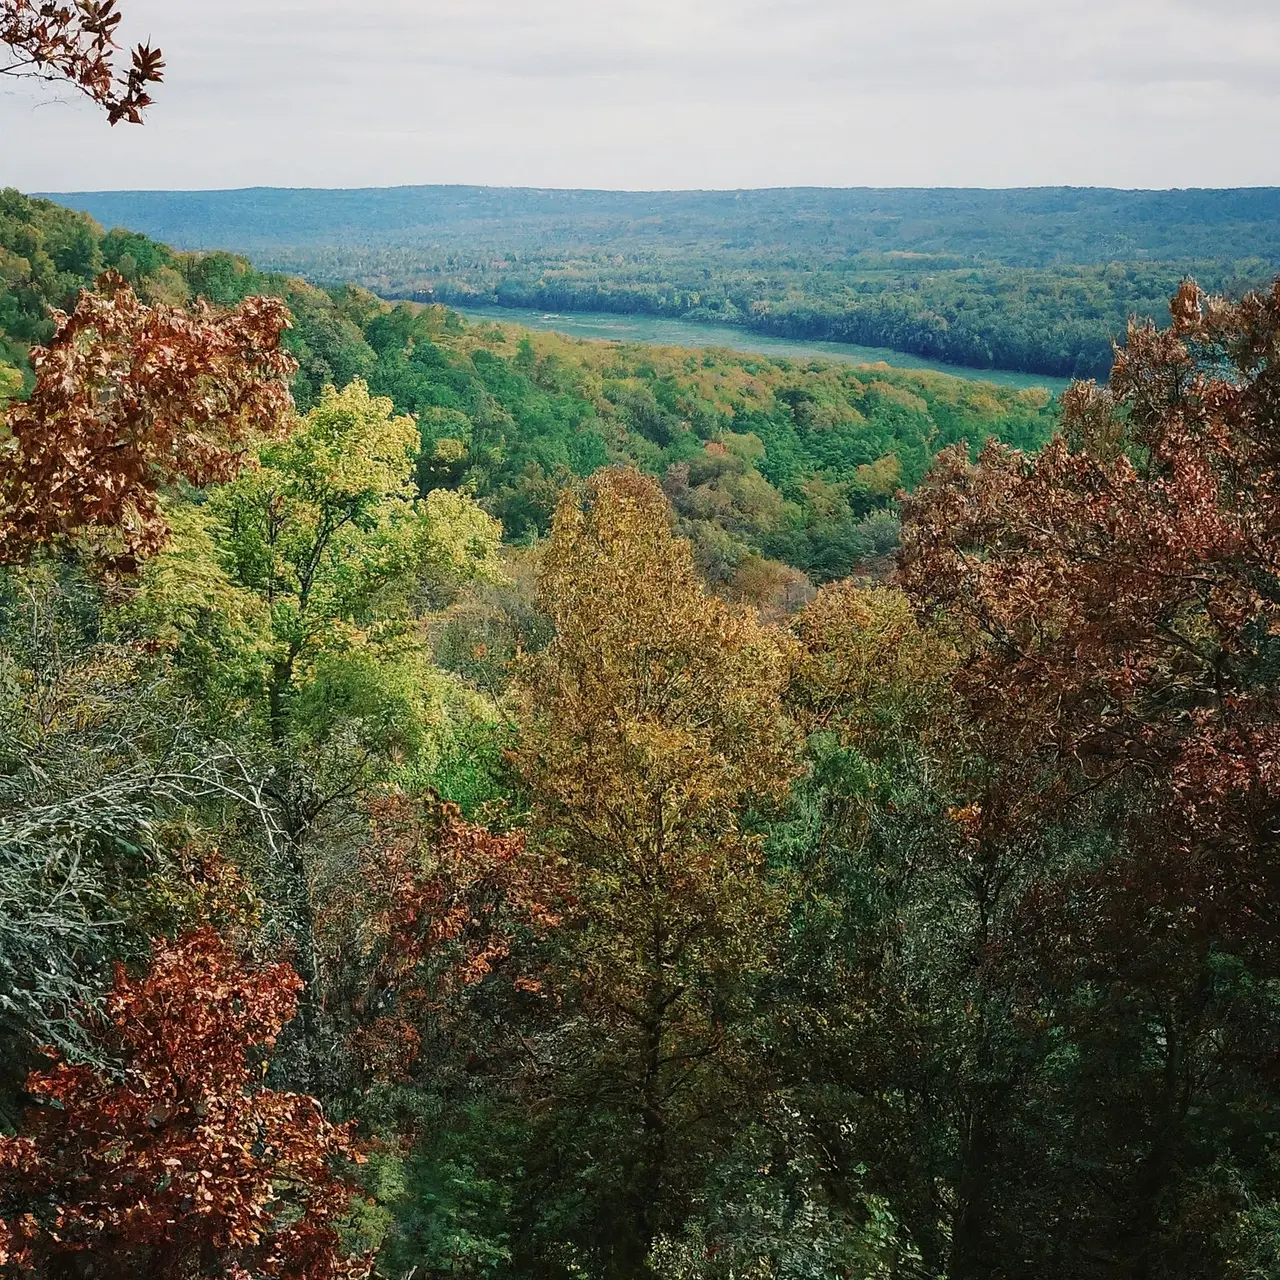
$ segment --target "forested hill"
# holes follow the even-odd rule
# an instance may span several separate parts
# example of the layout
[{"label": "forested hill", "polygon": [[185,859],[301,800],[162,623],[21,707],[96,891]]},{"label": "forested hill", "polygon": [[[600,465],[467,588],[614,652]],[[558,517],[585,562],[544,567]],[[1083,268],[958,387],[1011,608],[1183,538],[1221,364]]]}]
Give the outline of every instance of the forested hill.
[{"label": "forested hill", "polygon": [[226,249],[250,254],[262,265],[322,281],[359,283],[386,296],[582,311],[669,315],[734,324],[787,337],[882,346],[949,363],[1058,376],[1107,376],[1113,338],[1122,335],[1129,315],[1161,315],[1174,288],[1186,274],[1228,294],[1265,281],[1280,267],[1280,188],[1170,191],[1045,188],[1011,190],[806,188],[727,192],[603,192],[437,186],[384,189],[75,193],[54,197],[110,226],[127,225],[183,249]]},{"label": "forested hill", "polygon": [[958,255],[1005,266],[1091,265],[1142,258],[1174,262],[1260,258],[1280,264],[1280,188],[1224,190],[1134,191],[1083,188],[973,189],[788,188],[734,191],[629,192],[449,186],[338,190],[259,188],[227,191],[169,192],[138,191],[52,194],[48,198],[91,214],[106,226],[128,226],[183,249],[223,248],[257,252],[348,244],[405,248],[443,244],[520,248],[598,240],[650,247],[802,252],[831,260],[865,251]]},{"label": "forested hill", "polygon": [[[230,253],[182,253],[55,205],[0,191],[0,400],[23,395],[0,425],[0,1273],[4,1280],[215,1280],[1275,1280],[1280,1223],[1280,840],[1280,410],[1280,286],[1235,308],[1180,290],[1178,342],[1142,329],[1103,393],[1083,385],[1064,398],[930,372],[704,350],[583,342],[262,271]],[[893,582],[868,582],[897,542]]]},{"label": "forested hill", "polygon": [[441,306],[390,305],[351,285],[322,290],[295,277],[265,273],[229,253],[184,254],[130,231],[107,232],[85,215],[11,192],[0,192],[0,402],[30,378],[26,349],[52,334],[48,308],[73,306],[76,292],[107,266],[126,276],[146,302],[183,304],[199,296],[226,307],[256,293],[285,299],[295,320],[284,341],[299,365],[292,392],[303,411],[316,405],[326,384],[343,388],[358,379],[417,419],[422,441],[417,473],[424,492],[437,487],[467,490],[519,541],[547,532],[558,494],[568,484],[608,464],[632,464],[661,480],[706,577],[718,586],[767,604],[816,582],[839,577],[886,554],[896,543],[896,493],[919,482],[938,450],[962,438],[975,447],[991,435],[1033,450],[1049,437],[1057,418],[1048,390],[1019,390],[938,374],[816,360],[772,359],[732,352],[584,342],[492,324],[471,325]]}]

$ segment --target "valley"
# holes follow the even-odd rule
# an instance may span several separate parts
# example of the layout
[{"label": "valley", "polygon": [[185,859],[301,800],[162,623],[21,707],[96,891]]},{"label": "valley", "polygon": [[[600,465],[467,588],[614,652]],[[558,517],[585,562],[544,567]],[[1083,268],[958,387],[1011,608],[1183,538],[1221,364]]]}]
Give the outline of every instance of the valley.
[{"label": "valley", "polygon": [[389,298],[425,298],[461,307],[492,306],[580,316],[601,313],[706,323],[800,343],[831,342],[890,350],[936,363],[1057,378],[1107,378],[1113,345],[1133,315],[1165,319],[1168,298],[1188,274],[1209,289],[1237,295],[1280,271],[1280,190],[1123,191],[1085,188],[967,189],[786,188],[721,192],[610,192],[440,186],[353,190],[252,189],[243,191],[62,193],[56,200],[91,214],[107,227],[126,226],[184,250],[227,250],[246,254],[258,264],[325,284],[354,283]]},{"label": "valley", "polygon": [[1065,389],[1069,380],[1000,369],[982,370],[934,362],[887,348],[862,347],[839,342],[795,341],[730,326],[645,315],[623,315],[585,312],[564,314],[505,307],[480,308],[463,306],[454,308],[471,322],[517,325],[531,330],[548,331],[579,339],[694,349],[715,348],[795,360],[830,360],[857,365],[886,364],[896,369],[923,370],[1020,389],[1043,386],[1056,393]]}]

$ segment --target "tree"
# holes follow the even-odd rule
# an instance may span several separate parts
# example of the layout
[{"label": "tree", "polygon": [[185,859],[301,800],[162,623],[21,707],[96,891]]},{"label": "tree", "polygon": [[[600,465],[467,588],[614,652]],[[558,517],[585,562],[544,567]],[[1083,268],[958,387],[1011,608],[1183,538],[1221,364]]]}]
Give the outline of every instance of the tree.
[{"label": "tree", "polygon": [[[1134,325],[1106,390],[1078,383],[1064,403],[1063,432],[1034,460],[992,443],[975,467],[956,451],[947,452],[910,508],[903,557],[904,582],[922,607],[947,609],[967,623],[979,643],[962,685],[975,706],[1017,736],[1009,746],[1080,763],[1090,775],[1119,770],[1126,778],[1158,787],[1179,848],[1206,837],[1223,849],[1267,829],[1271,776],[1272,737],[1280,734],[1267,664],[1278,612],[1267,586],[1277,574],[1275,371],[1267,360],[1270,341],[1280,325],[1280,287],[1234,306],[1206,298],[1190,283],[1174,298],[1171,330]],[[1249,810],[1227,818],[1248,797]]]},{"label": "tree", "polygon": [[[1272,1053],[1278,1015],[1265,991],[1278,975],[1273,928],[1280,877],[1276,840],[1280,810],[1280,701],[1274,677],[1280,652],[1280,376],[1272,356],[1280,329],[1280,286],[1229,304],[1185,283],[1172,302],[1172,328],[1133,325],[1106,390],[1079,384],[1064,400],[1063,432],[1035,459],[990,444],[976,464],[951,450],[905,510],[902,579],[918,609],[946,617],[966,650],[955,681],[987,767],[961,818],[976,864],[1003,848],[1039,865],[1012,905],[1013,925],[987,960],[1015,981],[1017,1020],[1041,1046],[1016,1113],[1008,1094],[988,1109],[988,1183],[956,1275],[979,1274],[1002,1238],[1039,1239],[1040,1274],[1209,1276],[1222,1273],[1224,1233],[1246,1208],[1239,1185],[1264,1202],[1276,1199],[1275,1170],[1260,1142],[1276,1100]],[[1044,1134],[1068,1123],[1075,1136],[1056,1173],[1019,1167]]]},{"label": "tree", "polygon": [[168,551],[147,564],[131,613],[144,634],[162,643],[191,689],[209,709],[212,728],[236,741],[275,816],[278,836],[262,871],[306,986],[299,1022],[311,1064],[302,1078],[318,1067],[323,977],[316,950],[316,896],[325,877],[315,836],[322,826],[351,828],[336,847],[349,852],[352,832],[364,824],[364,795],[398,773],[408,782],[455,722],[476,715],[479,700],[431,665],[418,619],[433,593],[470,578],[496,574],[500,527],[464,495],[440,491],[420,500],[412,478],[419,433],[412,419],[393,416],[391,401],[372,398],[358,381],[339,393],[330,388],[288,439],[262,447],[256,465],[210,495],[202,506],[174,508],[179,536]]},{"label": "tree", "polygon": [[369,1272],[369,1259],[346,1254],[339,1231],[353,1192],[337,1173],[340,1162],[359,1158],[347,1131],[328,1123],[315,1099],[271,1091],[260,1084],[265,1056],[293,1014],[300,981],[286,964],[247,968],[212,929],[205,927],[157,950],[145,975],[135,979],[118,969],[102,1035],[121,1063],[120,1073],[61,1062],[32,1075],[27,1089],[36,1101],[23,1137],[0,1139],[0,1265],[19,1276],[89,1275],[124,1278],[143,1273],[165,1279],[263,1276],[289,1280],[356,1280]]},{"label": "tree", "polygon": [[398,792],[369,799],[369,832],[339,876],[325,885],[316,922],[326,991],[325,1010],[338,1035],[333,1056],[343,1060],[342,1103],[360,1113],[372,1134],[368,1183],[380,1190],[383,1214],[392,1214],[379,1261],[386,1274],[402,1274],[415,1266],[448,1274],[489,1274],[489,1267],[507,1258],[509,1175],[520,1145],[502,1134],[523,1129],[519,1084],[531,1014],[556,999],[544,980],[539,944],[559,925],[565,879],[557,862],[528,847],[523,830],[495,832],[465,820],[454,806]]},{"label": "tree", "polygon": [[559,1098],[538,1176],[570,1178],[581,1207],[574,1234],[605,1275],[640,1275],[655,1235],[681,1221],[688,1195],[749,1090],[750,1051],[739,1038],[746,991],[767,960],[774,903],[746,814],[786,795],[794,770],[793,744],[781,703],[792,654],[785,635],[710,596],[697,576],[688,543],[673,537],[668,506],[656,482],[621,469],[598,473],[588,484],[585,503],[570,492],[562,498],[543,563],[538,599],[555,626],[554,640],[523,672],[519,765],[531,791],[538,838],[567,857],[576,904],[560,934],[567,952],[551,973],[566,1005],[565,1020],[550,1042],[563,1074],[546,1085]]},{"label": "tree", "polygon": [[[361,648],[384,646],[383,663],[404,655],[404,633],[429,587],[495,574],[500,528],[462,495],[440,491],[420,500],[412,479],[419,434],[413,419],[393,416],[391,401],[370,397],[365,383],[355,382],[342,392],[329,391],[289,440],[264,448],[257,467],[211,497],[209,529],[231,581],[266,606],[270,653],[264,684],[268,732],[278,745],[294,732],[323,733],[322,725],[305,721],[321,707],[302,698],[305,688],[317,681],[340,679],[334,660],[358,666]],[[379,671],[367,667],[364,678],[378,680]]]},{"label": "tree", "polygon": [[[900,1223],[885,1257],[911,1274],[949,1274],[954,1242],[962,1236],[974,1115],[1008,1083],[999,1001],[987,949],[1002,938],[1004,915],[997,887],[1008,874],[1008,860],[972,859],[961,811],[974,780],[972,736],[951,685],[958,654],[946,629],[923,626],[901,591],[849,581],[826,586],[793,623],[801,649],[787,697],[793,716],[807,736],[806,769],[786,818],[772,830],[773,856],[798,885],[771,999],[769,1026],[788,1091],[792,1136],[780,1152],[811,1174],[797,1209],[813,1204],[832,1224],[845,1223],[848,1243],[869,1227]],[[779,1181],[777,1195],[796,1197],[795,1176]]]},{"label": "tree", "polygon": [[146,953],[151,935],[185,928],[210,881],[202,868],[217,862],[216,843],[236,827],[260,841],[264,815],[224,747],[202,734],[190,703],[181,697],[145,647],[121,641],[108,602],[119,584],[100,585],[91,571],[67,558],[37,557],[24,566],[0,568],[0,1127],[16,1127],[21,1085],[44,1045],[80,1061],[102,1061],[85,1021],[93,1021],[110,986],[112,960]]},{"label": "tree", "polygon": [[[524,831],[496,833],[464,820],[455,805],[436,806],[397,795],[377,798],[371,805],[371,832],[346,883],[326,900],[319,922],[332,1008],[338,1009],[361,1065],[362,1083],[409,1080],[424,1068],[438,1071],[448,1061],[447,1042],[464,1009],[462,995],[511,965],[518,938],[538,937],[560,924],[559,901],[564,894],[557,867],[528,850]],[[518,989],[537,992],[538,979],[517,969],[506,974]]]},{"label": "tree", "polygon": [[56,331],[49,347],[31,352],[37,382],[29,399],[11,406],[6,419],[11,436],[0,455],[0,557],[12,562],[24,558],[33,546],[72,538],[99,537],[108,556],[125,565],[162,547],[168,532],[159,511],[159,489],[183,479],[196,485],[229,479],[246,462],[251,445],[284,430],[291,407],[287,384],[294,367],[279,345],[289,314],[278,300],[250,299],[233,312],[220,314],[202,302],[189,314],[170,306],[145,307],[119,276],[103,276],[101,293],[83,292],[73,315],[55,314]]},{"label": "tree", "polygon": [[116,33],[122,17],[116,8],[116,0],[71,0],[67,3],[36,3],[32,0],[0,0],[0,45],[7,47],[9,62],[0,64],[0,75],[28,76],[55,83],[68,82],[105,110],[112,126],[123,120],[140,125],[144,109],[153,103],[147,87],[163,81],[164,64],[161,51],[143,43],[132,50],[129,70],[117,73],[113,57],[117,50]]}]

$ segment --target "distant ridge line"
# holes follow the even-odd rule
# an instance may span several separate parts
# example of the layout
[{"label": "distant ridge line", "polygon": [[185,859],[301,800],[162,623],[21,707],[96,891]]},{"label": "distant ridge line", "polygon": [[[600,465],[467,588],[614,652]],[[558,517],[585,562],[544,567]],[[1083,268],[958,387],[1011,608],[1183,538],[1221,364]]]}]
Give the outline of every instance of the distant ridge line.
[{"label": "distant ridge line", "polygon": [[608,195],[628,197],[687,195],[724,195],[799,192],[897,193],[1050,193],[1071,192],[1131,195],[1170,195],[1196,193],[1260,193],[1280,192],[1280,184],[1231,187],[1182,187],[1160,188],[1085,186],[1067,184],[1001,187],[928,186],[828,186],[816,185],[714,188],[585,188],[453,183],[449,184],[400,184],[388,186],[329,187],[259,185],[221,188],[117,188],[56,192],[30,192],[33,197],[57,201],[78,197],[101,196],[202,196],[259,193],[287,193],[362,194],[388,192],[459,191]]},{"label": "distant ridge line", "polygon": [[246,187],[226,190],[50,192],[45,197],[85,212],[107,227],[129,227],[182,249],[227,248],[291,265],[288,251],[326,246],[410,249],[420,246],[524,252],[552,243],[625,252],[698,246],[699,252],[781,250],[802,239],[829,258],[864,252],[905,251],[963,255],[976,261],[1011,265],[1151,259],[1192,261],[1246,254],[1280,260],[1280,187],[1152,190],[1079,187],[970,188],[788,187],[630,192],[581,188],[494,187],[452,184],[353,188]]}]

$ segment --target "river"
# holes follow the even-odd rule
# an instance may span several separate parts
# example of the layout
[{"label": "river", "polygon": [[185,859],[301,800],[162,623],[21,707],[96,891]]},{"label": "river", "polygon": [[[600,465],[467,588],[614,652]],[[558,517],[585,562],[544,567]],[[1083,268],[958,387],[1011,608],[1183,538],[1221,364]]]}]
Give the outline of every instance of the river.
[{"label": "river", "polygon": [[692,348],[715,347],[776,357],[837,359],[855,364],[884,363],[907,370],[928,370],[1014,388],[1045,387],[1059,393],[1069,385],[1069,380],[1002,370],[982,370],[931,361],[896,351],[834,342],[792,340],[759,334],[742,328],[642,315],[619,315],[604,313],[555,313],[513,308],[451,307],[472,321],[492,321],[557,332],[570,337],[630,343]]}]

